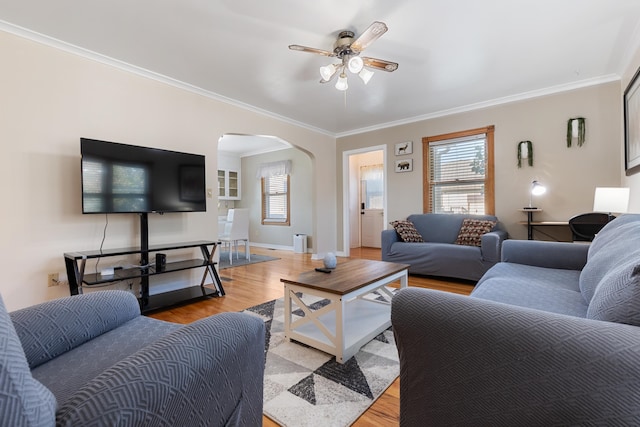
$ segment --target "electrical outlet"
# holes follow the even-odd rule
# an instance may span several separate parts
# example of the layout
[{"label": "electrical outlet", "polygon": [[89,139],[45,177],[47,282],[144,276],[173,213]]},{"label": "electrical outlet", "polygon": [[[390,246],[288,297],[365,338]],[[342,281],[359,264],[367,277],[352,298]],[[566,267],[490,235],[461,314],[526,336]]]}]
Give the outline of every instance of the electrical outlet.
[{"label": "electrical outlet", "polygon": [[48,287],[57,286],[59,283],[59,273],[52,273],[48,274]]}]

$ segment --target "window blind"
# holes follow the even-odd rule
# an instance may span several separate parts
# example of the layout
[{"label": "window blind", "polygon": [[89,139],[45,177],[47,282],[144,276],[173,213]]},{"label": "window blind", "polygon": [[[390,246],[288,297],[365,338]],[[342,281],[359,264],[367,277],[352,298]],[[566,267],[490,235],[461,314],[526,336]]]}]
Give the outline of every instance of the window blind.
[{"label": "window blind", "polygon": [[284,222],[288,221],[288,175],[276,175],[263,178],[263,220],[270,222]]},{"label": "window blind", "polygon": [[471,136],[429,143],[429,176],[431,213],[458,213],[485,214],[484,198],[486,173],[486,133]]}]

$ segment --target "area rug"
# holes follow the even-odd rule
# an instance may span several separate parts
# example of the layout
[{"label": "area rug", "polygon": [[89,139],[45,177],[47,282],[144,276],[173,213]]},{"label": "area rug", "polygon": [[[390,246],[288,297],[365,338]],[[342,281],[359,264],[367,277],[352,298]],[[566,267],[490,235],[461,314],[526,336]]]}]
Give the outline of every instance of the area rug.
[{"label": "area rug", "polygon": [[277,260],[280,258],[262,255],[252,254],[250,256],[251,260],[250,261],[244,258],[244,255],[241,251],[239,254],[239,258],[236,259],[235,253],[234,251],[233,258],[233,264],[229,264],[229,253],[225,251],[220,253],[220,257],[218,265],[220,270],[235,267],[242,266],[264,262],[269,261]]},{"label": "area rug", "polygon": [[[324,426],[349,427],[391,384],[399,376],[399,365],[397,351],[391,327],[368,343],[353,357],[344,364],[338,364],[333,356],[295,341],[287,342],[284,337],[284,300],[282,298],[246,309],[246,313],[258,316],[264,320],[266,328],[264,395],[263,414],[285,427]],[[329,301],[303,294],[301,299],[308,304],[314,304],[314,310],[324,306]],[[293,315],[304,316],[302,310],[295,310]]]}]

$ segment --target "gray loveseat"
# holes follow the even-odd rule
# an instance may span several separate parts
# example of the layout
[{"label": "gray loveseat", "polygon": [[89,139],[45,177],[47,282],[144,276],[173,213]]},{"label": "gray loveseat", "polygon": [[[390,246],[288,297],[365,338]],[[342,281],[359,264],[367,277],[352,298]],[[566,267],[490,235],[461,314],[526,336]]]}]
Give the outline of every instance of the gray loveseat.
[{"label": "gray loveseat", "polygon": [[423,289],[402,289],[392,301],[392,321],[400,356],[400,409],[402,426],[445,425],[450,426],[489,425],[494,426],[637,425],[640,421],[640,215],[624,215],[605,226],[590,245],[568,243],[508,240],[504,242],[501,262],[489,270],[476,286],[470,297]]},{"label": "gray loveseat", "polygon": [[102,291],[55,300],[9,313],[0,298],[0,426],[210,426],[237,425],[258,426],[262,425],[262,402],[265,334],[263,321],[245,314],[225,313],[209,317],[185,326],[141,316],[137,300],[132,294],[122,291]]},{"label": "gray loveseat", "polygon": [[[427,213],[410,215],[406,219],[412,222],[424,241],[419,243],[403,241],[395,229],[384,230],[381,235],[382,251],[382,261],[410,264],[409,273],[415,274],[456,278],[477,281],[491,267],[500,261],[501,247],[502,243],[507,237],[506,231],[502,230],[500,224],[495,216],[484,215],[440,214]],[[481,239],[481,246],[472,246],[455,244],[463,222],[466,218],[481,220],[490,220],[496,222],[496,226],[489,232],[483,235]]]}]

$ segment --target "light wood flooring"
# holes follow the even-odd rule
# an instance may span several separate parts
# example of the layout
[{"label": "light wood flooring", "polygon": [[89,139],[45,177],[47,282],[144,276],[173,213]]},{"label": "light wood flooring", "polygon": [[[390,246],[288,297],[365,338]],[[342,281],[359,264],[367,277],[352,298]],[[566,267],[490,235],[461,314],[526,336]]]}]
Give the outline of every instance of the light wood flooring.
[{"label": "light wood flooring", "polygon": [[[275,250],[253,247],[250,252],[280,258],[275,261],[264,262],[222,270],[221,275],[226,295],[221,298],[214,298],[153,313],[149,316],[171,322],[187,324],[207,316],[223,312],[237,312],[252,306],[283,297],[284,293],[280,278],[286,276],[294,276],[300,273],[322,265],[322,260],[311,260],[311,254],[299,254],[288,251]],[[399,380],[396,380],[386,391],[353,425],[357,427],[370,426],[397,426],[399,422]],[[422,277],[409,276],[409,286],[422,287],[468,295],[473,288],[473,284]],[[380,260],[380,250],[368,248],[351,249],[351,257]],[[263,417],[263,425],[269,427],[279,425],[266,417]]]}]

